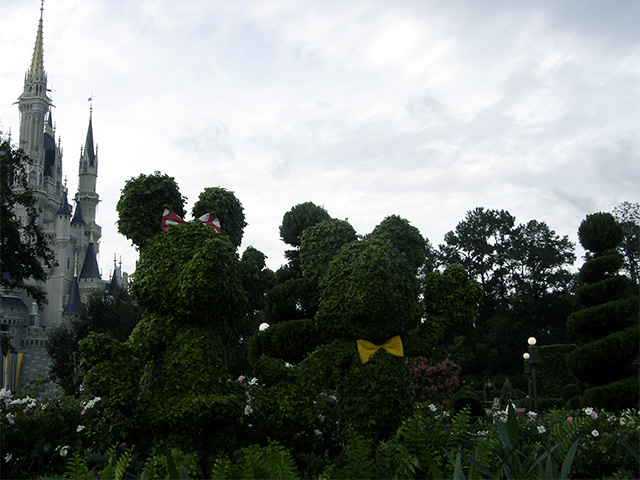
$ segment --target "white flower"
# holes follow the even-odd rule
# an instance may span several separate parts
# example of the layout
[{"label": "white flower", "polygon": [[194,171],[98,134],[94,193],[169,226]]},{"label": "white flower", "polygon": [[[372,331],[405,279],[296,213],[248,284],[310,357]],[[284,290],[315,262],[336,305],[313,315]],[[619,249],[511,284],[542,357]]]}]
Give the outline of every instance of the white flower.
[{"label": "white flower", "polygon": [[0,400],[5,401],[6,401],[11,398],[11,391],[4,388],[0,389]]},{"label": "white flower", "polygon": [[428,407],[431,411],[432,412],[436,412],[437,408],[434,404],[429,404]]},{"label": "white flower", "polygon": [[244,410],[244,414],[247,415],[251,415],[253,412],[253,410],[251,406],[250,405],[246,405]]},{"label": "white flower", "polygon": [[599,436],[599,432],[595,429],[591,432],[591,434],[593,437],[597,437]]},{"label": "white flower", "polygon": [[15,423],[15,419],[14,421],[15,415],[16,414],[8,413],[6,416],[7,420],[10,425],[14,425]]},{"label": "white flower", "polygon": [[67,456],[69,447],[70,446],[66,445],[64,446],[57,446],[55,450],[59,452],[60,456],[65,457]]},{"label": "white flower", "polygon": [[258,382],[257,378],[252,378],[251,380],[250,378],[249,385],[257,385],[258,383]]},{"label": "white flower", "polygon": [[621,426],[622,426],[626,425],[627,421],[625,417],[620,417],[619,421]]},{"label": "white flower", "polygon": [[82,432],[85,428],[86,427],[82,425],[78,425],[76,429],[77,434],[78,433]]},{"label": "white flower", "polygon": [[87,402],[83,402],[84,411],[85,410],[87,410],[93,408],[97,402],[101,400],[101,397],[94,397],[93,399]]},{"label": "white flower", "polygon": [[542,425],[541,425],[537,427],[537,432],[541,434],[546,432],[546,428]]},{"label": "white flower", "polygon": [[591,415],[593,411],[593,408],[591,407],[587,407],[583,409],[584,413],[587,415]]},{"label": "white flower", "polygon": [[527,416],[532,419],[536,419],[537,417],[537,413],[532,411],[528,411],[530,412],[527,412]]},{"label": "white flower", "polygon": [[292,366],[292,364],[288,362],[285,362],[285,367],[287,368],[291,368]]},{"label": "white flower", "polygon": [[7,453],[9,454],[5,455],[4,460],[7,464],[8,463],[10,462],[12,458],[12,454],[11,453]]}]

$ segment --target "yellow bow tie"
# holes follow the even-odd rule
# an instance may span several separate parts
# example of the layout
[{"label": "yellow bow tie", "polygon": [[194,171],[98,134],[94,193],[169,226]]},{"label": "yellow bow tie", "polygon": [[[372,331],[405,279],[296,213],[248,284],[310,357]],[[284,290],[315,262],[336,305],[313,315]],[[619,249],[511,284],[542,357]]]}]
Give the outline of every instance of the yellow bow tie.
[{"label": "yellow bow tie", "polygon": [[357,340],[358,352],[362,362],[364,364],[368,362],[370,357],[381,348],[382,348],[391,354],[398,357],[404,356],[403,345],[400,336],[394,336],[382,345],[376,345],[366,340],[361,339]]}]

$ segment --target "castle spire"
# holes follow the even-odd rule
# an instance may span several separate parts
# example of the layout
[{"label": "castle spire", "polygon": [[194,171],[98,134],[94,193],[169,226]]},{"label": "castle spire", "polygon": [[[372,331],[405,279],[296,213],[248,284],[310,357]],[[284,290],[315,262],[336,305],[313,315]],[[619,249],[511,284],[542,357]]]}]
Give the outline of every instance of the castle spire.
[{"label": "castle spire", "polygon": [[29,79],[32,80],[43,75],[44,73],[43,50],[43,20],[44,0],[41,0],[41,13],[37,33],[31,65],[29,71]]},{"label": "castle spire", "polygon": [[89,160],[89,165],[94,167],[95,161],[95,151],[93,138],[92,119],[92,112],[93,108],[91,104],[90,111],[90,116],[85,145],[84,148],[84,154]]}]

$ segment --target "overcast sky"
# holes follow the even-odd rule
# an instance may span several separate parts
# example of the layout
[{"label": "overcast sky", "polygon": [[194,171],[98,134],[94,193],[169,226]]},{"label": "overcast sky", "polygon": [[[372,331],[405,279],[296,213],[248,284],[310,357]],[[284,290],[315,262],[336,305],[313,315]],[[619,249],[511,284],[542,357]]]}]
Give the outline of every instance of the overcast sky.
[{"label": "overcast sky", "polygon": [[[250,244],[267,255],[269,268],[276,269],[285,262],[278,228],[286,211],[306,200],[324,206],[332,217],[348,220],[360,235],[368,233],[389,214],[404,216],[435,246],[475,207],[508,210],[520,224],[536,218],[577,243],[577,227],[588,213],[611,210],[624,201],[640,202],[640,3],[636,0],[581,1],[575,0],[539,1],[237,0],[46,0],[44,7],[44,63],[55,106],[53,117],[64,149],[63,168],[71,193],[77,189],[77,164],[89,121],[89,98],[92,94],[94,138],[99,147],[98,220],[103,232],[99,258],[104,278],[112,271],[114,254],[122,258],[124,270],[134,271],[137,254],[127,239],[117,233],[115,207],[126,179],[159,171],[174,177],[187,201],[188,218],[201,190],[218,185],[233,191],[243,205],[247,222],[242,250]],[[39,0],[3,0],[0,18],[0,130],[19,134],[17,101],[32,55],[40,12]]]}]

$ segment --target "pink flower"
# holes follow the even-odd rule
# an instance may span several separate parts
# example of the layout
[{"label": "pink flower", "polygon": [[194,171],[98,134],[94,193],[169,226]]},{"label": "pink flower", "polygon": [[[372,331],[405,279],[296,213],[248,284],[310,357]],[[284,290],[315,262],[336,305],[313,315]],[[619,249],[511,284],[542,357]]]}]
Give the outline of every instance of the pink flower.
[{"label": "pink flower", "polygon": [[86,414],[86,410],[83,409],[80,413],[81,415],[85,415]]},{"label": "pink flower", "polygon": [[570,415],[567,419],[568,422],[572,422],[573,420],[573,419]]},{"label": "pink flower", "polygon": [[245,377],[244,375],[240,375],[237,380],[239,383],[243,383],[241,382],[244,381]]},{"label": "pink flower", "polygon": [[590,415],[592,419],[596,420],[598,417],[597,411],[593,410]]}]

